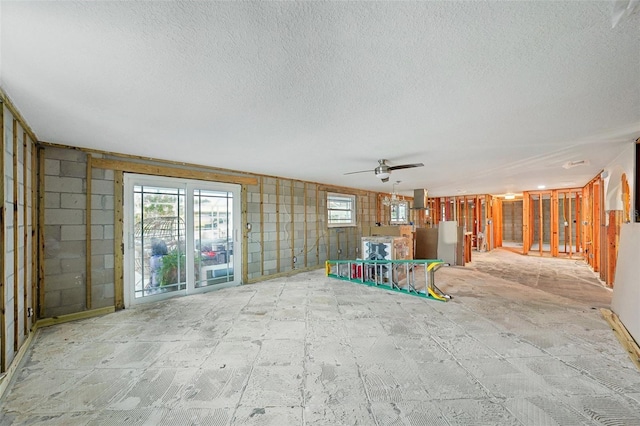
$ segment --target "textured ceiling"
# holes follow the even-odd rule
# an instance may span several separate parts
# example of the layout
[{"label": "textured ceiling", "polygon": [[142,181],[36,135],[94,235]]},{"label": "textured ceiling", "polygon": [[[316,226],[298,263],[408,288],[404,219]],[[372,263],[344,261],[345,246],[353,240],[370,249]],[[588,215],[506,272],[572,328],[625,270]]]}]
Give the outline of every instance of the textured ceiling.
[{"label": "textured ceiling", "polygon": [[[1,1],[0,84],[26,118],[40,140],[50,142],[373,190],[390,192],[394,181],[402,194],[426,187],[432,195],[519,192],[544,184],[548,187],[582,186],[640,136],[640,12],[629,15],[612,28],[612,3],[604,2],[75,2]],[[345,176],[344,172],[373,169],[382,157],[394,164],[423,162],[426,167],[394,171],[389,182],[383,185],[371,172]],[[565,169],[563,163],[588,159],[590,165]]]}]

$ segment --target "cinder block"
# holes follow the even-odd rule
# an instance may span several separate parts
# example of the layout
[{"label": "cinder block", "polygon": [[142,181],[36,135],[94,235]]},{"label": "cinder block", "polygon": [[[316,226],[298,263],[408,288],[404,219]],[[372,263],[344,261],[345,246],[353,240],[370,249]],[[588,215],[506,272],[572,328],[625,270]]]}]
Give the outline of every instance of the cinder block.
[{"label": "cinder block", "polygon": [[70,161],[66,161],[62,160],[64,161],[60,161],[60,176],[86,178],[86,167],[87,169],[86,161],[81,163]]},{"label": "cinder block", "polygon": [[107,254],[109,255],[104,255],[104,267],[108,269],[113,269],[114,267],[114,255],[112,254]]},{"label": "cinder block", "polygon": [[83,179],[79,178],[69,177],[47,176],[49,177],[45,177],[45,192],[75,193],[84,193]]},{"label": "cinder block", "polygon": [[95,239],[92,243],[92,254],[97,255],[101,254],[103,255],[110,254],[114,254],[114,240],[103,240],[99,241]]},{"label": "cinder block", "polygon": [[114,281],[114,269],[92,269],[92,281],[98,284],[106,283]]},{"label": "cinder block", "polygon": [[92,253],[91,259],[91,263],[92,271],[95,269],[104,269],[105,265],[105,255],[93,255]]},{"label": "cinder block", "polygon": [[55,160],[47,158],[44,161],[44,172],[45,176],[59,176],[60,174],[60,160]]},{"label": "cinder block", "polygon": [[248,273],[251,274],[259,274],[261,271],[261,264],[258,262],[252,262],[248,264]]},{"label": "cinder block", "polygon": [[91,200],[91,208],[99,210],[114,210],[114,195],[99,195],[93,194]]},{"label": "cinder block", "polygon": [[91,239],[94,240],[102,240],[104,237],[104,226],[102,225],[92,225],[91,228]]},{"label": "cinder block", "polygon": [[86,209],[86,198],[85,194],[77,193],[64,193],[60,195],[60,204],[61,208],[66,209],[80,209],[82,210]]},{"label": "cinder block", "polygon": [[60,200],[61,198],[59,193],[55,193],[49,192],[50,193],[45,193],[44,199],[45,203],[45,208],[60,208],[61,204],[60,205]]},{"label": "cinder block", "polygon": [[91,175],[93,180],[104,180],[105,175],[105,171],[106,170],[93,167],[92,167],[91,171]]},{"label": "cinder block", "polygon": [[78,162],[86,162],[86,153],[79,150],[62,148],[54,147],[45,147],[45,158],[62,160]]},{"label": "cinder block", "polygon": [[48,276],[45,279],[45,292],[56,291],[71,289],[84,288],[85,284],[85,280],[84,273],[68,273],[64,274]]},{"label": "cinder block", "polygon": [[92,194],[113,195],[114,193],[114,182],[112,181],[100,180],[96,180],[92,182]]},{"label": "cinder block", "polygon": [[60,241],[77,241],[86,239],[86,225],[61,225],[61,236]]},{"label": "cinder block", "polygon": [[44,303],[45,307],[48,309],[59,307],[61,302],[61,295],[60,291],[47,291],[45,292]]},{"label": "cinder block", "polygon": [[63,274],[72,273],[84,273],[86,269],[86,262],[85,258],[65,258],[60,261],[61,266]]},{"label": "cinder block", "polygon": [[61,290],[61,305],[79,305],[83,306],[86,302],[86,289],[83,285],[82,287]]},{"label": "cinder block", "polygon": [[103,227],[103,231],[104,239],[109,239],[113,240],[114,238],[114,225],[104,225]]},{"label": "cinder block", "polygon": [[83,239],[78,241],[60,241],[58,245],[59,245],[59,250],[58,257],[63,258],[70,258],[85,257],[86,253],[86,243]]},{"label": "cinder block", "polygon": [[53,258],[51,259],[45,259],[44,262],[44,272],[45,276],[61,274],[62,273],[62,269],[60,261],[61,260],[57,258]]},{"label": "cinder block", "polygon": [[92,210],[91,220],[92,224],[109,225],[113,225],[115,218],[115,214],[113,210]]},{"label": "cinder block", "polygon": [[71,225],[76,224],[84,224],[84,210],[62,209],[45,209],[45,223],[49,225],[54,224],[64,225],[67,224]]},{"label": "cinder block", "polygon": [[114,170],[108,169],[109,170],[105,170],[104,180],[109,181],[114,181],[115,177],[115,174]]}]

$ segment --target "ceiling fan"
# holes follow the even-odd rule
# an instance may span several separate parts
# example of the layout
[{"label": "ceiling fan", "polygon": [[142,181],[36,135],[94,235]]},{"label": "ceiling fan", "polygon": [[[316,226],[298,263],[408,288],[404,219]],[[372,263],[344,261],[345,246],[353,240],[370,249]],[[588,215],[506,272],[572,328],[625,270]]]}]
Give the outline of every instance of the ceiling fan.
[{"label": "ceiling fan", "polygon": [[419,167],[423,167],[425,164],[421,163],[406,164],[394,166],[390,166],[386,164],[387,160],[383,159],[378,160],[379,165],[375,169],[367,170],[352,172],[345,173],[345,175],[369,172],[373,171],[376,176],[382,180],[382,182],[388,182],[391,171],[395,170],[411,168]]}]

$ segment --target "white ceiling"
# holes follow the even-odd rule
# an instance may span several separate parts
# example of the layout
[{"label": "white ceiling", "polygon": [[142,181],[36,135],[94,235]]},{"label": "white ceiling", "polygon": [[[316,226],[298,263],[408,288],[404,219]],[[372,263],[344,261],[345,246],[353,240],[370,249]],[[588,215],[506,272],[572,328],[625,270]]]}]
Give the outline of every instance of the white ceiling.
[{"label": "white ceiling", "polygon": [[[612,2],[493,2],[83,2],[0,1],[1,47],[0,85],[18,107],[40,140],[63,144],[387,192],[397,180],[397,191],[411,195],[414,188],[427,188],[432,195],[519,192],[545,184],[548,188],[583,186],[640,136],[640,13],[633,13],[612,27]],[[426,167],[395,171],[387,184],[382,183],[371,173],[344,176],[345,172],[373,169],[382,157],[394,165],[421,161]],[[563,163],[588,159],[590,165],[565,169]]]}]

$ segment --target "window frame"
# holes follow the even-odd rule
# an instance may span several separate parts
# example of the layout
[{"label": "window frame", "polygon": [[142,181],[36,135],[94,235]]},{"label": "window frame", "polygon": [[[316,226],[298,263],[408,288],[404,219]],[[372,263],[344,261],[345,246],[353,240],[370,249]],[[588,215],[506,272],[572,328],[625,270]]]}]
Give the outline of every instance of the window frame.
[{"label": "window frame", "polygon": [[[403,201],[399,201],[395,203],[390,206],[390,224],[395,225],[399,225],[406,224],[410,223],[410,215],[409,202],[405,200]],[[400,217],[394,218],[394,208],[395,206],[399,217],[400,206],[402,205],[404,206],[404,217]]]},{"label": "window frame", "polygon": [[[329,228],[346,227],[353,227],[357,226],[357,196],[353,194],[347,194],[331,192],[327,192],[326,199],[327,225]],[[331,211],[350,212],[351,220],[348,222],[332,222],[331,215]],[[333,209],[330,207],[332,199],[343,201],[349,200],[350,204],[350,209]]]}]

